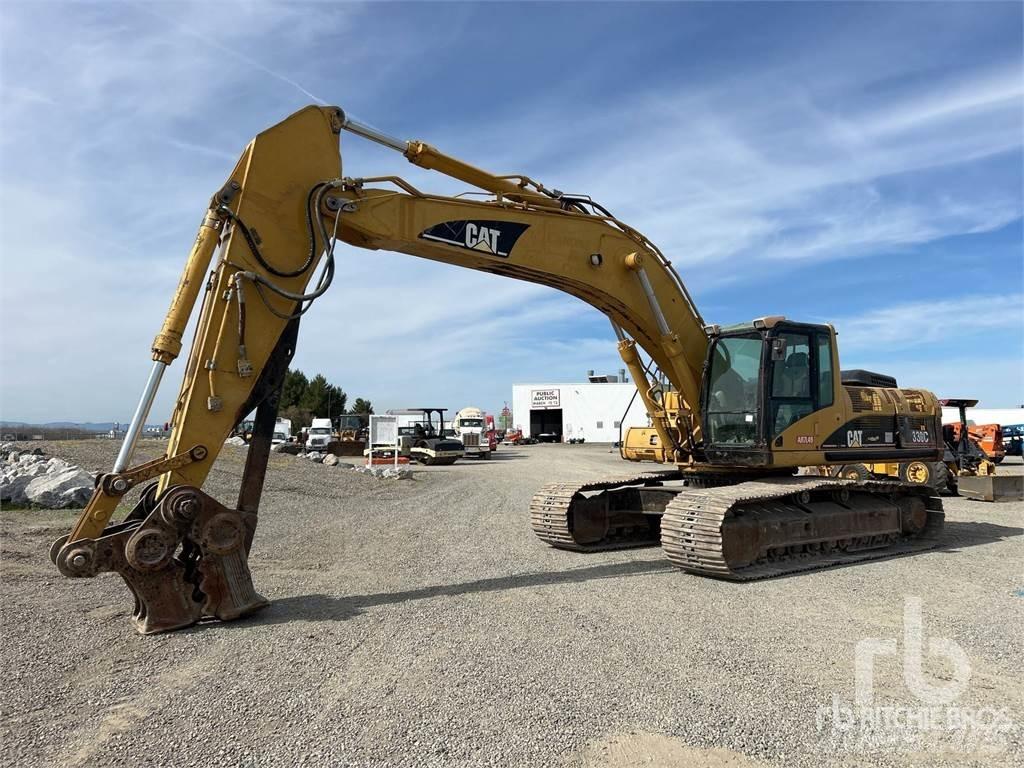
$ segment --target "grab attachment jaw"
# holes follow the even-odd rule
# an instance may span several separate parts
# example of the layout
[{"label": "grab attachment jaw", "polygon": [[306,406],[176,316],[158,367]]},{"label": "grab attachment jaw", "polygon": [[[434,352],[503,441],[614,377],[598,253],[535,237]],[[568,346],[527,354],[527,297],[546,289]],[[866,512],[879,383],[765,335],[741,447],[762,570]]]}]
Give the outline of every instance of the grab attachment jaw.
[{"label": "grab attachment jaw", "polygon": [[119,572],[136,599],[132,617],[140,634],[148,634],[188,627],[206,616],[228,621],[254,612],[268,605],[268,601],[255,591],[248,565],[248,550],[256,524],[256,513],[229,509],[198,489],[190,486],[177,486],[166,492],[153,508],[151,491],[145,494],[137,509],[144,517],[138,520],[135,510],[126,522],[106,528],[98,538],[69,541],[67,536],[55,543],[51,553],[60,572],[67,577],[90,577],[102,572]]}]

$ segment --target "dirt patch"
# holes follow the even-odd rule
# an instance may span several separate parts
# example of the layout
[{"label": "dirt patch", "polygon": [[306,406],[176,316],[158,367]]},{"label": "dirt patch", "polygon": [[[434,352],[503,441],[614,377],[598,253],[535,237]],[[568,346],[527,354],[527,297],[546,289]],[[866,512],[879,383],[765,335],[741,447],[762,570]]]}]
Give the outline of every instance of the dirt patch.
[{"label": "dirt patch", "polygon": [[592,743],[582,753],[568,761],[567,765],[573,768],[759,768],[767,764],[749,758],[741,753],[722,748],[701,749],[688,746],[679,740],[667,735],[642,731],[628,731],[613,734]]}]

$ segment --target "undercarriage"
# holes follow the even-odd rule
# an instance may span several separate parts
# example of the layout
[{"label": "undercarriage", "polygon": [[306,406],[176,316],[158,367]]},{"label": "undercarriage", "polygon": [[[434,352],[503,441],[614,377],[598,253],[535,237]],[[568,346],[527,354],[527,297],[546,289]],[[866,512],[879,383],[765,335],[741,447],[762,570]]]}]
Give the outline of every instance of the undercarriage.
[{"label": "undercarriage", "polygon": [[583,485],[551,484],[535,495],[530,507],[533,532],[554,547],[583,552],[661,544],[669,561],[686,572],[730,580],[749,580],[929,549],[936,546],[944,518],[941,501],[930,489],[899,483],[808,477],[773,477],[723,484],[723,480],[687,476],[679,472],[664,472]]}]

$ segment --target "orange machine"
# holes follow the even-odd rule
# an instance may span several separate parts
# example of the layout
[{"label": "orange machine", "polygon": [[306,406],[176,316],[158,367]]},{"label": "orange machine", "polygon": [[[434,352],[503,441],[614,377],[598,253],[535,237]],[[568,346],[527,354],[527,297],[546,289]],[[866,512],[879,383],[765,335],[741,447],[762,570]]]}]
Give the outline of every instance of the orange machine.
[{"label": "orange machine", "polygon": [[519,444],[522,438],[522,434],[521,430],[515,429],[506,429],[504,441],[514,445]]},{"label": "orange machine", "polygon": [[[980,425],[968,424],[968,437],[978,444],[989,460],[996,464],[1001,463],[1005,455],[1001,426],[997,424],[990,424]],[[962,430],[960,422],[944,426],[952,429],[953,442],[959,441]]]}]

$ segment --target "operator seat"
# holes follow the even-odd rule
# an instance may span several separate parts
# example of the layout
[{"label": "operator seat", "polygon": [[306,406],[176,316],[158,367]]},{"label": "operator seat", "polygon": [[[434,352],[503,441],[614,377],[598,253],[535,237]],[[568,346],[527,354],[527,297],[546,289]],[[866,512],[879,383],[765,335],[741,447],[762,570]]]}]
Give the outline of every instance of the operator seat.
[{"label": "operator seat", "polygon": [[783,375],[784,397],[810,397],[810,371],[808,354],[801,352],[797,352],[790,355],[785,361]]},{"label": "operator seat", "polygon": [[774,397],[801,399],[806,402],[781,401],[774,405],[775,410],[773,435],[778,435],[790,425],[811,412],[810,371],[808,353],[795,352],[786,357],[779,382],[779,390],[773,393]]}]

